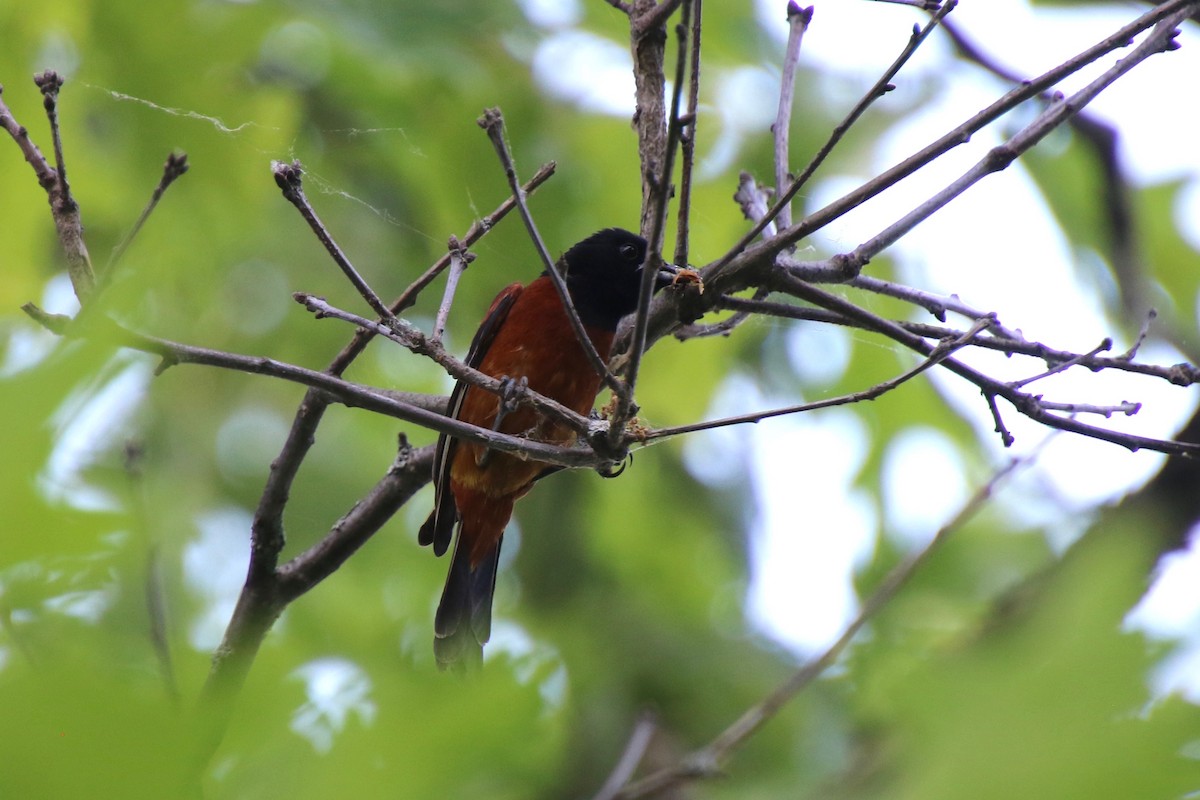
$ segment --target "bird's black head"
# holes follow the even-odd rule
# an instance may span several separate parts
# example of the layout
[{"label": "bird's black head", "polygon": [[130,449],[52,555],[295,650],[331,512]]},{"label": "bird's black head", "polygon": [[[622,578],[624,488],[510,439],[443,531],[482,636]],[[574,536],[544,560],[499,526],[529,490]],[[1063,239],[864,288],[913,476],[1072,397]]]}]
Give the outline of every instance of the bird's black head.
[{"label": "bird's black head", "polygon": [[[647,242],[636,234],[617,228],[610,228],[598,232],[570,248],[559,260],[557,268],[564,277],[573,303],[584,324],[615,331],[619,319],[635,311],[647,252]],[[656,289],[665,286],[671,276],[667,273],[656,282]]]}]

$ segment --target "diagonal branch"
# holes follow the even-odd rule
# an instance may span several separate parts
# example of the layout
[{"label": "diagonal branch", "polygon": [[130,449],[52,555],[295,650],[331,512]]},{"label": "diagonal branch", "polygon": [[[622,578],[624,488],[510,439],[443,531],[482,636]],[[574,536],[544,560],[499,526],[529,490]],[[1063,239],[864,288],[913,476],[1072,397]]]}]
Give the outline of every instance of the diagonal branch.
[{"label": "diagonal branch", "polygon": [[942,362],[955,352],[973,343],[978,335],[992,325],[993,319],[984,318],[976,322],[972,328],[958,336],[941,340],[936,344],[923,361],[901,374],[864,390],[832,398],[775,409],[761,411],[714,420],[649,431],[637,437],[639,441],[648,442],[694,432],[747,423],[757,423],[769,418],[874,400],[907,382]]},{"label": "diagonal branch", "polygon": [[164,164],[161,176],[147,204],[130,230],[113,249],[105,269],[99,278],[102,283],[111,280],[111,273],[142,228],[171,184],[189,170],[186,153],[170,153]]},{"label": "diagonal branch", "polygon": [[1149,36],[1131,52],[1082,89],[1065,100],[1060,94],[1037,118],[1002,145],[992,148],[984,158],[956,180],[922,203],[884,230],[843,257],[843,263],[850,274],[857,274],[862,266],[986,176],[1003,170],[1052,131],[1075,115],[1105,89],[1150,56],[1175,49],[1176,26],[1186,17],[1186,12],[1178,12],[1175,17],[1163,20]]},{"label": "diagonal branch", "polygon": [[515,165],[506,141],[503,116],[499,108],[489,108],[477,121],[487,134],[495,149],[504,169],[514,201],[547,274],[551,279],[567,312],[567,316],[576,337],[591,366],[607,385],[615,392],[620,393],[624,388],[604,363],[587,333],[570,296],[564,278],[556,268],[554,262],[538,230],[526,203],[516,174]]},{"label": "diagonal branch", "polygon": [[657,796],[667,789],[696,780],[720,775],[721,766],[755,733],[774,718],[789,702],[833,665],[867,623],[883,609],[947,540],[958,531],[984,507],[1004,480],[1027,461],[1014,459],[994,474],[962,507],[952,520],[941,527],[925,547],[893,568],[863,604],[859,612],[833,644],[794,673],[768,696],[747,711],[705,746],[681,760],[680,765],[656,772],[627,786],[615,795],[615,800],[633,800]]},{"label": "diagonal branch", "polygon": [[771,217],[770,213],[721,258],[705,269],[703,276],[705,284],[719,290],[726,290],[727,276],[763,263],[929,164],[945,153],[970,140],[972,135],[1012,109],[1112,51],[1128,46],[1135,36],[1169,17],[1178,18],[1200,7],[1200,0],[1171,0],[1155,8],[1102,40],[1040,76],[1012,90],[921,150],[842,197],[783,231],[771,240],[750,246],[752,240]]}]

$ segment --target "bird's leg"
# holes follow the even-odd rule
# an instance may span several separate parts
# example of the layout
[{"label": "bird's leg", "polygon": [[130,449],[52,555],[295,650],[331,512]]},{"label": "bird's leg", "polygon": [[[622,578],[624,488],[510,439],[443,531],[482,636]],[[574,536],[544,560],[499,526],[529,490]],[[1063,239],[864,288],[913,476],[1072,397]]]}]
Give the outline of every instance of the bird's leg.
[{"label": "bird's leg", "polygon": [[[519,397],[528,387],[528,378],[523,376],[515,380],[507,376],[501,376],[500,381],[500,401],[492,427],[493,432],[499,432],[502,421],[506,415],[515,411],[519,404]],[[484,450],[478,457],[476,461],[477,466],[481,469],[485,468],[489,462],[492,451],[490,448]]]}]

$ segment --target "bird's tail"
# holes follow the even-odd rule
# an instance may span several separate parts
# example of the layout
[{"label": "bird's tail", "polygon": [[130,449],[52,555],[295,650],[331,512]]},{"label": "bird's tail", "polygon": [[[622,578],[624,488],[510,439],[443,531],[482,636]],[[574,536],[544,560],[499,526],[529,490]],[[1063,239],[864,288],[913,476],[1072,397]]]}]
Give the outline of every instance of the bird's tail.
[{"label": "bird's tail", "polygon": [[497,569],[502,538],[496,542],[496,546],[472,564],[472,547],[467,545],[460,530],[440,603],[436,614],[434,649],[439,668],[474,666],[481,662],[483,647],[490,637],[492,605]]}]

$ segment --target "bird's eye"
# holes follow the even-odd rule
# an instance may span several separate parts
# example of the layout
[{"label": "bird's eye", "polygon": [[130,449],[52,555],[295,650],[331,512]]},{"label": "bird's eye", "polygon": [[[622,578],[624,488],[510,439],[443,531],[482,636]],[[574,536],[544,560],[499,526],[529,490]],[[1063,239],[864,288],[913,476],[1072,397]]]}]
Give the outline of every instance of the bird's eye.
[{"label": "bird's eye", "polygon": [[630,244],[624,244],[619,247],[619,254],[626,260],[631,261],[638,260],[637,248]]}]

